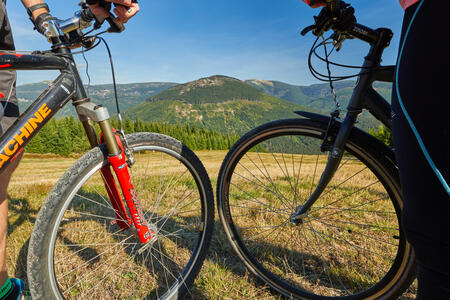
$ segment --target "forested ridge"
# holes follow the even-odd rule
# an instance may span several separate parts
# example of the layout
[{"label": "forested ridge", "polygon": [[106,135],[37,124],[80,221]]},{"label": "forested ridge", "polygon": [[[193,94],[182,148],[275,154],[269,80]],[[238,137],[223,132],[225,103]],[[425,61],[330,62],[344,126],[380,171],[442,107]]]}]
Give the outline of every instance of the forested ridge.
[{"label": "forested ridge", "polygon": [[[164,123],[146,122],[139,119],[131,120],[127,117],[123,122],[125,133],[145,132],[154,132],[168,135],[183,142],[193,150],[227,150],[240,137],[236,135],[220,133],[219,131],[211,130],[194,126],[187,124],[179,124],[177,125]],[[48,123],[28,145],[25,152],[32,153],[52,153],[65,156],[75,153],[82,153],[88,151],[90,147],[82,125],[79,121],[72,116],[58,119],[52,119]],[[118,119],[112,119],[112,123],[115,128],[119,128]]]}]

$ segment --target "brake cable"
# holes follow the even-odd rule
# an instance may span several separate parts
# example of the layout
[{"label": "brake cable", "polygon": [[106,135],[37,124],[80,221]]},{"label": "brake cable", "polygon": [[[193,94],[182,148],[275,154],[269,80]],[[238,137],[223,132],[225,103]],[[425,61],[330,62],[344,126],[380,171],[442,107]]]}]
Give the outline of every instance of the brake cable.
[{"label": "brake cable", "polygon": [[326,41],[323,35],[321,35],[323,42],[324,51],[326,64],[328,76],[328,79],[330,87],[330,91],[333,97],[333,98],[335,105],[334,113],[333,111],[332,114],[339,118],[340,109],[341,110],[339,102],[338,103],[336,92],[333,85],[333,81],[331,77],[330,63],[328,59],[329,55],[334,51],[335,47],[334,45],[330,52],[327,51],[326,42]]},{"label": "brake cable", "polygon": [[123,140],[124,149],[125,155],[126,155],[128,159],[127,161],[130,167],[134,164],[135,160],[132,151],[131,151],[127,140],[126,137],[123,126],[123,120],[121,115],[119,102],[118,97],[117,86],[114,67],[112,56],[109,46],[105,39],[102,37],[97,36],[97,38],[101,40],[104,44],[106,48],[108,55],[109,58],[112,75],[113,87],[117,113],[118,117],[119,125],[119,130],[117,131],[121,136]]}]

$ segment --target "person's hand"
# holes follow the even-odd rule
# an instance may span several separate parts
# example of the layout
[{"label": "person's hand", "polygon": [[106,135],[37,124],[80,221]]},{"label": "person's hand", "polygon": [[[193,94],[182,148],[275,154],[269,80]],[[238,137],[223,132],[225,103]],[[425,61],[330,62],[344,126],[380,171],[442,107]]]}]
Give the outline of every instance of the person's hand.
[{"label": "person's hand", "polygon": [[302,0],[303,2],[307,4],[313,8],[322,7],[326,5],[326,2],[323,0]]},{"label": "person's hand", "polygon": [[[131,18],[138,13],[140,9],[138,3],[132,2],[132,0],[107,0],[105,1],[110,2],[118,4],[113,11],[117,15],[116,21],[117,21],[123,24],[127,22]],[[91,11],[94,15],[100,16],[105,18],[109,16],[109,12],[99,4],[95,3],[96,4],[89,4]]]},{"label": "person's hand", "polygon": [[35,29],[40,33],[44,35],[46,34],[46,27],[44,27],[44,23],[45,23],[51,20],[56,19],[49,13],[42,13],[33,20],[33,22],[35,25]]}]

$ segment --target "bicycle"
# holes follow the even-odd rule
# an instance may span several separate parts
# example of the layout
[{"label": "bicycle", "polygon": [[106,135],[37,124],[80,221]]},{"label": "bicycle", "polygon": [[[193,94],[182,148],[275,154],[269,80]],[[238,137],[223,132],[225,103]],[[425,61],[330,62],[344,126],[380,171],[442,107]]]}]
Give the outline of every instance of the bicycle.
[{"label": "bicycle", "polygon": [[[59,70],[61,73],[0,139],[0,172],[8,165],[55,114],[61,108],[71,100],[84,129],[92,149],[78,160],[55,185],[40,209],[29,243],[27,265],[29,286],[33,299],[80,299],[181,298],[187,293],[204,260],[213,231],[214,203],[211,184],[207,172],[198,157],[185,145],[171,137],[155,133],[140,133],[125,135],[122,129],[116,130],[112,127],[107,109],[90,101],[75,64],[72,49],[84,46],[83,52],[92,49],[102,41],[99,35],[106,32],[120,32],[125,29],[110,17],[106,19],[110,26],[108,30],[95,35],[87,35],[92,31],[100,28],[105,20],[94,16],[83,1],[81,10],[67,20],[48,20],[46,36],[52,45],[51,51],[37,51],[29,53],[0,51],[0,68],[7,70]],[[91,27],[94,22],[93,29],[86,33],[81,31]],[[97,136],[96,123],[100,129],[101,135]],[[113,83],[115,88],[114,70]]]},{"label": "bicycle", "polygon": [[[371,45],[363,63],[344,119],[340,119],[338,107],[328,116],[302,111],[295,112],[303,118],[278,120],[256,127],[241,137],[231,148],[222,163],[217,184],[217,203],[220,219],[228,239],[237,254],[250,271],[278,292],[290,298],[313,299],[394,299],[402,294],[412,283],[415,273],[415,258],[412,248],[406,239],[401,222],[402,202],[398,171],[393,150],[374,137],[355,126],[359,115],[366,109],[387,127],[391,128],[391,105],[371,87],[374,81],[393,82],[395,66],[381,66],[381,58],[393,35],[388,28],[372,29],[357,23],[352,6],[340,1],[328,1],[315,20],[315,24],[304,29],[302,35],[312,31],[317,37],[309,56],[310,69],[315,77],[329,81],[333,95],[332,82],[352,76],[331,77],[328,57],[331,52],[326,49],[323,57],[317,54],[316,48],[332,44],[332,50],[339,49],[347,38],[356,38]],[[310,66],[312,53],[327,63],[328,75],[321,74]],[[331,37],[318,43],[319,38],[328,30],[334,31]]]}]

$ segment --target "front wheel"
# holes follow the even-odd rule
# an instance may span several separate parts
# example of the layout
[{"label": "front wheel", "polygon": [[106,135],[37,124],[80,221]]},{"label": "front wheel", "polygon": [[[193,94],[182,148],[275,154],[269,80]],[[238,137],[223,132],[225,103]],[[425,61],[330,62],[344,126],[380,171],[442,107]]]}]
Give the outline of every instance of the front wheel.
[{"label": "front wheel", "polygon": [[401,224],[402,201],[395,166],[392,161],[382,155],[386,147],[360,131],[354,130],[345,146],[345,154],[335,175],[320,197],[298,223],[291,223],[291,216],[309,197],[316,187],[327,162],[328,153],[319,150],[327,128],[327,123],[302,119],[292,119],[272,122],[256,128],[245,135],[232,147],[222,164],[217,183],[217,199],[220,218],[228,238],[237,254],[252,272],[279,292],[290,298],[315,299],[394,299],[410,285],[414,274],[414,255],[411,247],[407,242]]},{"label": "front wheel", "polygon": [[179,141],[164,135],[149,133],[140,133],[127,136],[128,142],[136,160],[130,172],[146,221],[156,234],[155,240],[150,244],[141,244],[133,228],[125,230],[119,227],[117,218],[108,196],[109,187],[105,186],[100,169],[109,164],[101,147],[94,148],[69,169],[54,187],[41,209],[31,236],[28,254],[28,276],[33,299],[177,299],[190,292],[189,288],[200,269],[210,242],[213,229],[214,207],[212,190],[207,172],[195,154]]}]

